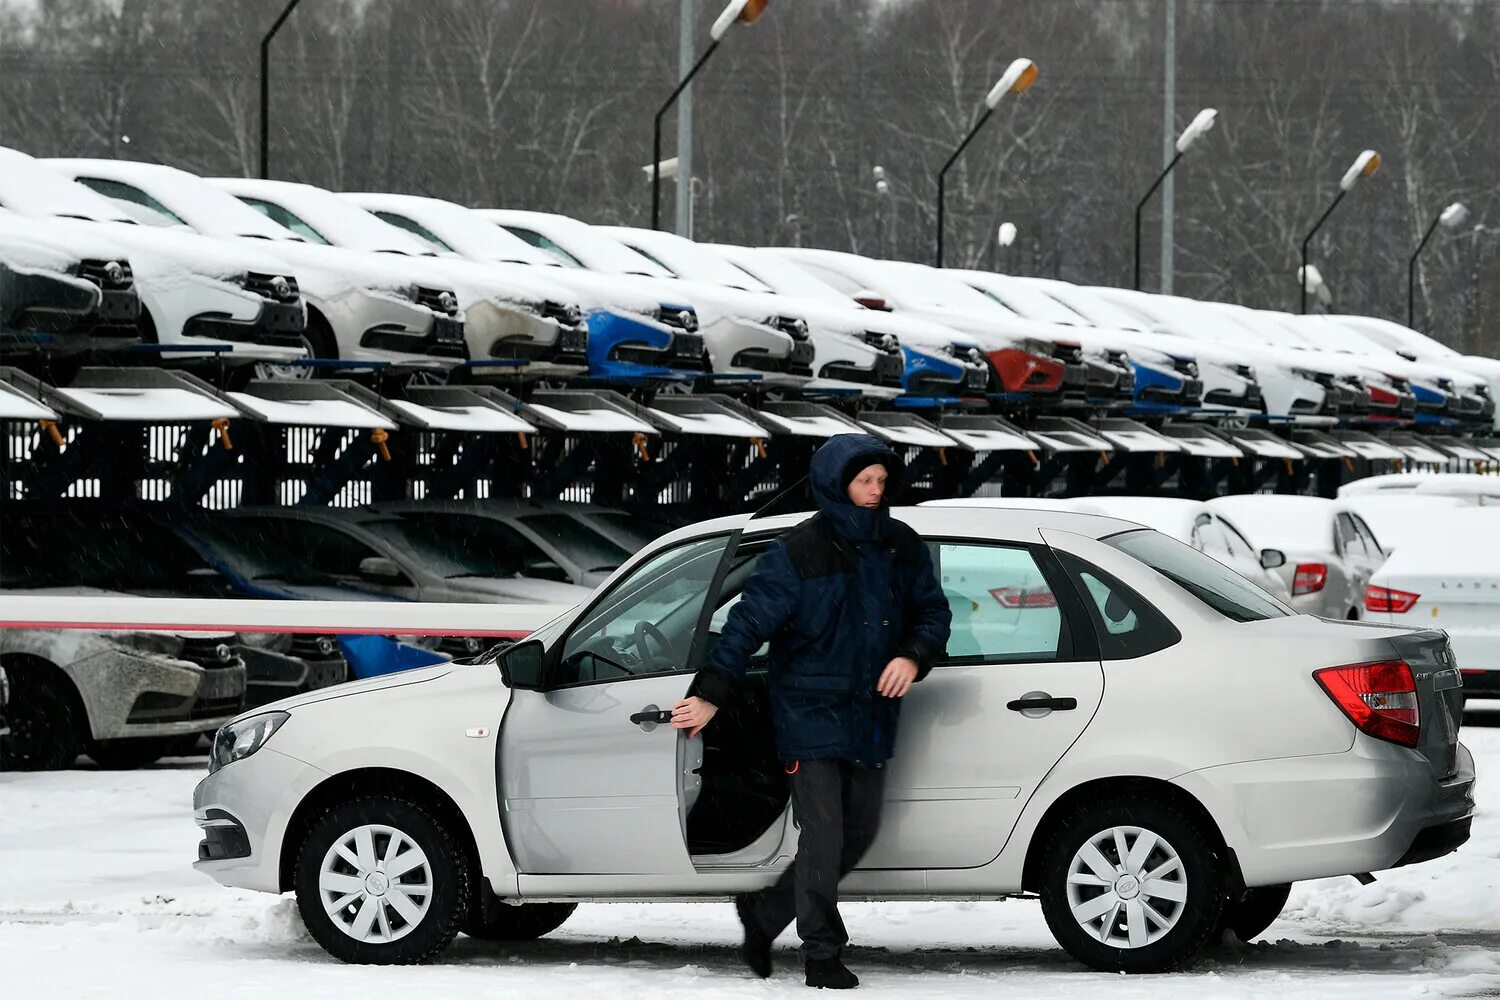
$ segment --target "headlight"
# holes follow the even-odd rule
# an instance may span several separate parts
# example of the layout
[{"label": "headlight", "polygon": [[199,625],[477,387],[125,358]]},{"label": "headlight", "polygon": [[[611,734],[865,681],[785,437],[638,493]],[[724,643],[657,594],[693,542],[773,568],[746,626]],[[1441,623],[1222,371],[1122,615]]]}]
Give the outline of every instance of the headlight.
[{"label": "headlight", "polygon": [[125,271],[122,265],[118,261],[110,260],[104,264],[104,274],[109,282],[116,285],[124,282]]},{"label": "headlight", "polygon": [[225,725],[215,734],[208,772],[213,773],[224,766],[252,755],[265,745],[278,729],[290,718],[289,713],[278,711],[254,716]]}]

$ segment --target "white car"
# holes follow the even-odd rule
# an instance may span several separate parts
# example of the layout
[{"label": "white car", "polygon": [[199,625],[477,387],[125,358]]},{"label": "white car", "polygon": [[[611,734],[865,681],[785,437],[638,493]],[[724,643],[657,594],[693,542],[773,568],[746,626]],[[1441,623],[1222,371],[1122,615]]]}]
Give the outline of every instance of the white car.
[{"label": "white car", "polygon": [[408,195],[373,193],[343,193],[344,197],[382,220],[431,244],[433,248],[473,260],[526,265],[541,268],[546,279],[573,290],[588,314],[588,366],[591,377],[622,380],[687,378],[703,374],[706,354],[695,311],[684,306],[679,295],[664,295],[648,280],[589,271],[531,245],[471,209],[439,199]]},{"label": "white car", "polygon": [[141,304],[140,323],[143,340],[160,344],[203,347],[205,352],[180,352],[173,356],[199,358],[223,351],[233,360],[290,361],[306,356],[300,340],[307,316],[290,263],[259,248],[232,245],[184,232],[139,225],[114,203],[21,152],[0,147],[0,207],[31,219],[45,220],[58,232],[74,229],[81,237],[100,236],[127,251]]},{"label": "white car", "polygon": [[712,243],[706,246],[780,295],[816,300],[820,305],[856,310],[867,337],[884,339],[887,334],[896,340],[905,356],[904,385],[908,394],[953,397],[984,395],[990,387],[990,368],[974,338],[950,327],[886,309],[866,307],[771,250]]},{"label": "white car", "polygon": [[1410,529],[1400,547],[1373,576],[1366,592],[1365,606],[1368,620],[1444,630],[1449,636],[1463,680],[1465,698],[1493,708],[1500,697],[1500,510],[1488,506],[1459,510],[1446,510]]},{"label": "white car", "polygon": [[1342,485],[1337,493],[1341,499],[1362,495],[1393,492],[1467,497],[1480,504],[1500,504],[1500,475],[1474,473],[1416,472],[1412,473],[1396,473],[1366,477]]},{"label": "white car", "polygon": [[753,380],[780,387],[800,387],[812,379],[815,349],[806,320],[789,312],[772,296],[675,278],[670,271],[600,230],[568,216],[530,211],[483,209],[480,214],[535,247],[554,254],[564,261],[600,273],[657,279],[655,287],[662,295],[675,295],[696,312],[698,328],[703,332],[713,374]]},{"label": "white car", "polygon": [[902,394],[905,363],[898,336],[867,332],[863,321],[866,311],[851,301],[841,305],[831,305],[824,300],[781,293],[720,256],[717,250],[667,232],[620,226],[597,227],[671,272],[676,278],[776,297],[784,309],[806,321],[814,348],[813,377],[806,385],[807,390],[831,389],[856,392],[869,398],[890,399]]},{"label": "white car", "polygon": [[1102,405],[1129,403],[1134,392],[1134,371],[1124,350],[1082,344],[1082,339],[1051,325],[1024,320],[944,271],[912,263],[874,260],[856,254],[820,249],[774,247],[774,251],[863,304],[911,315],[960,330],[979,342],[995,372],[999,391],[1036,403],[1091,402]]},{"label": "white car", "polygon": [[[1059,944],[1095,969],[1159,972],[1189,961],[1228,928],[1250,939],[1275,920],[1295,880],[1372,872],[1445,855],[1467,840],[1474,810],[1472,756],[1457,740],[1460,680],[1442,632],[1302,617],[1215,561],[1167,536],[1117,520],[1073,513],[918,507],[894,512],[927,539],[955,617],[947,656],[905,699],[898,752],[888,767],[881,834],[842,886],[845,897],[875,899],[988,898],[1034,893]],[[723,518],[682,529],[649,544],[586,601],[504,652],[291,698],[235,720],[216,734],[209,774],[194,791],[194,816],[205,834],[195,867],[227,885],[271,893],[294,892],[310,935],[337,958],[358,963],[409,963],[433,957],[460,931],[493,939],[535,938],[561,925],[581,899],[721,899],[771,884],[796,852],[783,766],[772,749],[763,663],[698,738],[669,727],[670,707],[687,692],[695,664],[771,540],[807,515]]]},{"label": "white car", "polygon": [[[158,164],[96,159],[47,160],[43,162],[118,203],[132,205],[186,225],[199,234],[246,245],[272,248],[296,268],[301,292],[307,302],[308,322],[302,337],[312,358],[386,362],[445,370],[462,360],[464,338],[451,285],[417,267],[407,267],[400,258],[332,246],[315,230],[305,227],[299,232],[278,224],[225,191],[188,172]],[[304,367],[279,374],[311,374],[311,369]]]},{"label": "white car", "polygon": [[1340,494],[1339,501],[1369,526],[1374,537],[1388,557],[1397,550],[1407,536],[1434,520],[1440,520],[1454,509],[1476,506],[1475,498],[1445,494],[1422,493],[1415,490],[1402,490],[1370,493]]},{"label": "white car", "polygon": [[523,265],[472,262],[440,255],[427,244],[327,190],[299,183],[238,178],[209,178],[210,182],[293,231],[314,231],[330,244],[352,250],[391,255],[412,271],[457,292],[456,309],[462,312],[469,360],[482,363],[525,361],[525,375],[569,375],[586,371],[588,328],[575,294]]},{"label": "white car", "polygon": [[1363,605],[1364,588],[1374,572],[1387,556],[1369,526],[1346,504],[1320,497],[1288,495],[1249,494],[1218,497],[1207,501],[1207,506],[1231,519],[1258,550],[1273,549],[1284,555],[1286,561],[1272,568],[1282,577],[1290,593],[1290,604],[1301,612],[1331,619],[1358,619]]},{"label": "white car", "polygon": [[68,225],[57,225],[0,210],[0,350],[39,348],[55,354],[123,345],[136,341],[140,303],[126,251],[109,240]]},{"label": "white car", "polygon": [[[1457,351],[1420,332],[1390,321],[1373,317],[1349,315],[1339,315],[1334,318],[1376,343],[1414,361],[1427,362],[1465,371],[1484,380],[1488,387],[1487,399],[1493,409],[1495,400],[1500,399],[1500,361],[1495,358],[1461,354]],[[1500,409],[1493,412],[1493,427],[1500,431]]]},{"label": "white car", "polygon": [[[1241,353],[1147,328],[1143,322],[1106,303],[1097,307],[1095,311],[1114,310],[1109,320],[1095,321],[1053,292],[1057,287],[1077,288],[1055,279],[1022,278],[981,271],[952,271],[979,290],[1025,318],[1070,327],[1094,328],[1102,337],[1132,352],[1142,348],[1168,354],[1181,369],[1180,375],[1193,371],[1188,362],[1195,366],[1202,384],[1202,410],[1250,415],[1263,412],[1264,404],[1253,368]],[[1162,391],[1154,386],[1138,386],[1138,402],[1153,402],[1153,395]],[[1077,295],[1091,294],[1078,288]],[[1161,394],[1170,403],[1171,395]]]},{"label": "white car", "polygon": [[1273,570],[1284,563],[1286,555],[1276,550],[1257,550],[1222,512],[1214,510],[1203,501],[1172,497],[1111,495],[1069,498],[1001,497],[974,497],[923,502],[922,506],[977,507],[991,509],[1022,509],[1063,510],[1116,518],[1149,527],[1209,555],[1283,602],[1289,602],[1290,592],[1287,583]]}]

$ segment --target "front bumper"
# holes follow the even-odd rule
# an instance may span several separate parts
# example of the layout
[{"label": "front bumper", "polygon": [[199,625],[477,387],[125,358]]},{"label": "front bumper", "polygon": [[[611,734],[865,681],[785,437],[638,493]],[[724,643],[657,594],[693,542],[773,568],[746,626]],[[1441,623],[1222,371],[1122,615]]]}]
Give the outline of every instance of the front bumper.
[{"label": "front bumper", "polygon": [[[209,312],[193,316],[183,325],[183,336],[189,338],[223,341],[238,344],[301,349],[303,344],[301,335],[306,328],[306,305],[300,298],[290,302],[262,299],[262,306],[257,316],[249,322],[237,320],[225,313]],[[250,353],[236,348],[234,355]]]},{"label": "front bumper", "polygon": [[1431,852],[1437,844],[1443,854],[1457,848],[1474,812],[1475,769],[1471,752],[1459,743],[1455,775],[1440,780],[1433,777],[1429,764],[1418,752],[1360,734],[1346,753],[1247,762],[1211,768],[1178,777],[1175,782],[1199,797],[1209,807],[1239,861],[1247,886],[1257,886],[1383,870],[1439,856]]},{"label": "front bumper", "polygon": [[[268,745],[249,757],[230,764],[206,776],[194,789],[194,819],[203,830],[216,823],[229,836],[205,835],[193,868],[228,886],[273,893],[281,893],[280,862],[283,839],[296,805],[328,775],[312,766],[282,754]],[[230,853],[238,856],[215,856],[215,841],[236,840]]]},{"label": "front bumper", "polygon": [[589,329],[585,323],[565,324],[557,319],[492,300],[485,300],[471,305],[465,312],[465,330],[470,357],[476,359],[523,360],[526,374],[576,374],[588,370]]},{"label": "front bumper", "polygon": [[701,329],[703,334],[713,373],[754,377],[764,385],[801,386],[811,378],[815,350],[810,340],[795,340],[787,333],[763,323],[730,318],[723,318]]},{"label": "front bumper", "polygon": [[644,317],[625,314],[606,309],[600,309],[589,313],[587,360],[591,377],[607,379],[664,379],[697,377],[707,369],[708,362],[704,338],[701,334],[678,328]]},{"label": "front bumper", "polygon": [[902,383],[907,395],[950,397],[955,396],[983,397],[990,381],[990,369],[980,360],[963,360],[955,356],[929,352],[902,345],[904,362]]},{"label": "front bumper", "polygon": [[213,730],[243,710],[246,686],[245,667],[240,663],[207,669],[192,661],[112,649],[76,662],[67,669],[80,691],[84,692],[93,739],[109,739],[179,735]]}]

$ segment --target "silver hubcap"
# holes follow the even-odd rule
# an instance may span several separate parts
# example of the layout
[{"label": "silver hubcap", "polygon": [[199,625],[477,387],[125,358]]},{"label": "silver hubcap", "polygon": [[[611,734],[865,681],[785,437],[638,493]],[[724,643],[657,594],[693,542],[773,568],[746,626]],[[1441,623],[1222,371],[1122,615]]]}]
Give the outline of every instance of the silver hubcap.
[{"label": "silver hubcap", "polygon": [[[310,367],[296,364],[261,361],[252,366],[253,377],[257,379],[296,380],[311,379],[315,371]],[[305,336],[300,339],[309,359],[316,356],[310,341]]]},{"label": "silver hubcap", "polygon": [[1124,826],[1107,829],[1091,837],[1073,856],[1067,875],[1067,900],[1071,913],[1088,935],[1109,946],[1124,949],[1140,948],[1158,941],[1173,929],[1183,914],[1187,898],[1187,878],[1179,855],[1166,840],[1143,828]]},{"label": "silver hubcap", "polygon": [[424,852],[410,837],[392,827],[381,825],[363,825],[342,835],[326,853],[320,869],[319,892],[321,903],[335,925],[355,940],[370,943],[390,943],[405,936],[421,922],[430,908],[433,888],[431,867]]}]

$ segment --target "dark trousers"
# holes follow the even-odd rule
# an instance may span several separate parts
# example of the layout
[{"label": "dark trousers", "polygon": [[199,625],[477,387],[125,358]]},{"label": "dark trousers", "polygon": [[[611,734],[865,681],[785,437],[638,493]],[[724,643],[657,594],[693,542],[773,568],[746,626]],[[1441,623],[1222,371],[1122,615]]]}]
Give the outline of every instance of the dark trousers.
[{"label": "dark trousers", "polygon": [[798,850],[793,866],[783,873],[774,885],[749,897],[753,914],[766,934],[773,939],[795,919],[805,959],[837,958],[849,938],[837,907],[839,880],[859,862],[878,832],[883,798],[884,768],[861,768],[842,760],[800,761],[790,780],[794,821],[799,829]]}]

